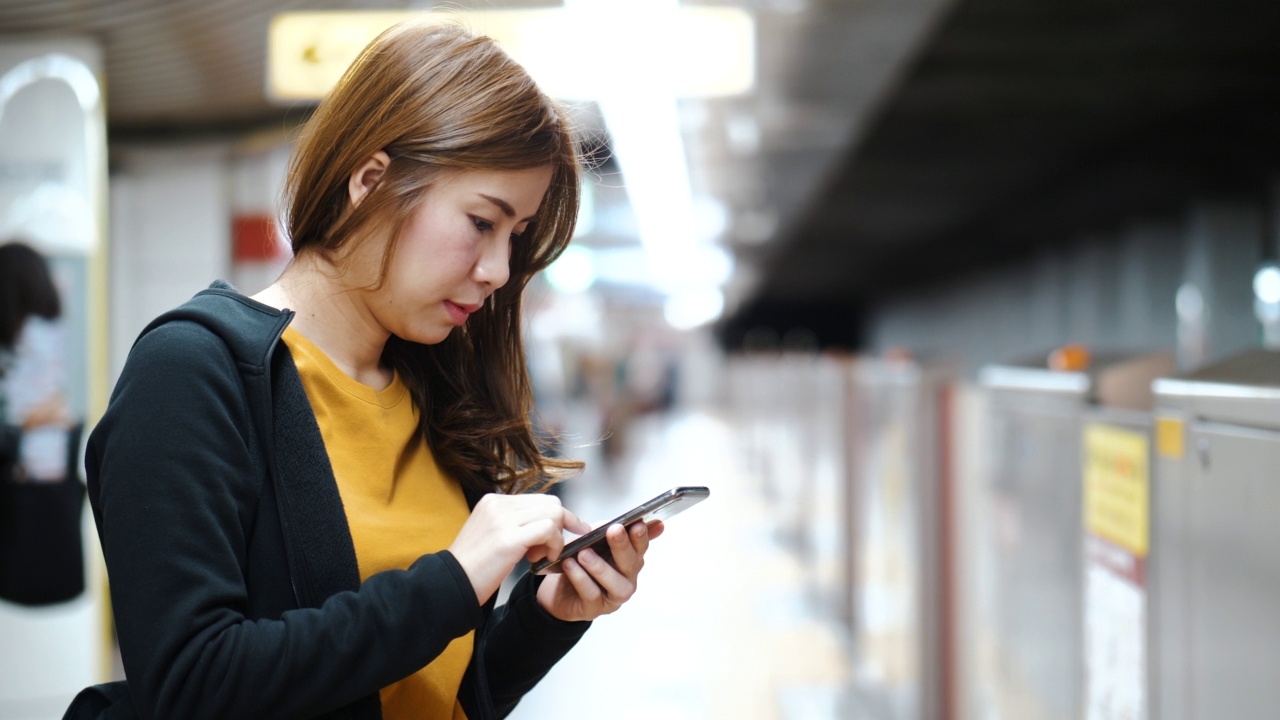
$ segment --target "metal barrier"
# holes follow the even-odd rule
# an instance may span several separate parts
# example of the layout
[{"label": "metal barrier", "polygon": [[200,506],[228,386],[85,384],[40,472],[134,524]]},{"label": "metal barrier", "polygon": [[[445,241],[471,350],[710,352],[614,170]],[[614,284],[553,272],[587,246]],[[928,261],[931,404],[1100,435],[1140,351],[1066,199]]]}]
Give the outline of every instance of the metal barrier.
[{"label": "metal barrier", "polygon": [[1151,586],[1151,717],[1163,720],[1196,720],[1274,717],[1280,701],[1276,670],[1280,663],[1280,533],[1275,511],[1280,505],[1280,484],[1275,481],[1280,462],[1280,352],[1252,351],[1185,376],[1156,382],[1156,480],[1152,487]]},{"label": "metal barrier", "polygon": [[1001,709],[999,716],[1038,720],[1074,720],[1080,716],[1082,664],[1080,442],[1082,414],[1087,404],[1091,383],[1088,374],[1003,366],[986,368],[979,377],[990,398],[990,475],[986,492],[993,507],[989,543],[992,555],[990,602],[985,623],[992,652],[996,707]]},{"label": "metal barrier", "polygon": [[950,509],[946,454],[948,405],[953,374],[947,367],[905,359],[860,360],[853,366],[850,399],[855,431],[851,436],[850,521],[852,628],[855,673],[854,702],[866,716],[898,720],[950,717],[952,702],[950,637],[951,598]]},{"label": "metal barrier", "polygon": [[[990,400],[990,470],[987,491],[994,520],[989,530],[990,580],[984,623],[991,661],[987,680],[993,689],[991,700],[999,716],[1031,720],[1074,720],[1083,716],[1097,694],[1112,691],[1095,667],[1090,674],[1085,653],[1117,639],[1103,632],[1116,606],[1111,595],[1104,560],[1111,557],[1095,537],[1097,508],[1085,512],[1086,485],[1097,491],[1115,487],[1113,475],[1097,474],[1097,458],[1125,450],[1126,462],[1137,463],[1144,450],[1133,450],[1135,438],[1148,436],[1151,380],[1173,371],[1171,353],[1095,361],[1093,369],[1067,372],[1027,367],[999,366],[986,368],[979,379]],[[1109,677],[1108,682],[1119,683],[1142,700],[1142,657],[1121,662],[1138,680]],[[1138,645],[1145,642],[1145,633],[1136,628]]]}]

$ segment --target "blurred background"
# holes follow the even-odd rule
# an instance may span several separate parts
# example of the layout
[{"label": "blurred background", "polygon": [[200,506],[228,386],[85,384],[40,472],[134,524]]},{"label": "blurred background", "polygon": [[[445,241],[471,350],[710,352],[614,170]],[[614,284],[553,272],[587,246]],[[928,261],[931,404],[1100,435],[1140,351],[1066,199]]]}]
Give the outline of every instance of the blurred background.
[{"label": "blurred background", "polygon": [[[574,246],[529,289],[527,336],[541,422],[588,471],[559,490],[569,508],[599,522],[674,485],[710,485],[711,499],[672,521],[651,554],[636,601],[598,625],[520,706],[513,717],[991,720],[1272,718],[1280,703],[1280,563],[1275,468],[1280,467],[1280,230],[1280,5],[1248,0],[1190,3],[1017,0],[603,0],[450,2],[355,0],[0,0],[0,238],[24,238],[49,258],[63,298],[70,408],[91,428],[137,334],[149,320],[221,277],[253,294],[289,261],[275,218],[292,137],[337,75],[375,32],[410,14],[433,13],[492,35],[574,112],[592,160]],[[86,512],[84,594],[39,606],[0,601],[0,719],[58,718],[78,688],[118,676],[104,572]]]}]

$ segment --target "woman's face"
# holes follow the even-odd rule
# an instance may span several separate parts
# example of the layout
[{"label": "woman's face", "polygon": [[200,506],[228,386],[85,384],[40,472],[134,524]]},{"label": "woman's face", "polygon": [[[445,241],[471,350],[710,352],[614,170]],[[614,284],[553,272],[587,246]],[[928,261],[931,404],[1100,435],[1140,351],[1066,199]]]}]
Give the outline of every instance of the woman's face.
[{"label": "woman's face", "polygon": [[525,170],[477,170],[449,172],[431,186],[408,219],[391,258],[384,284],[366,292],[366,303],[373,318],[385,330],[407,340],[427,344],[442,342],[454,328],[465,324],[469,315],[480,309],[486,298],[508,281],[512,243],[517,243],[537,212],[550,183],[553,169],[549,166]]}]

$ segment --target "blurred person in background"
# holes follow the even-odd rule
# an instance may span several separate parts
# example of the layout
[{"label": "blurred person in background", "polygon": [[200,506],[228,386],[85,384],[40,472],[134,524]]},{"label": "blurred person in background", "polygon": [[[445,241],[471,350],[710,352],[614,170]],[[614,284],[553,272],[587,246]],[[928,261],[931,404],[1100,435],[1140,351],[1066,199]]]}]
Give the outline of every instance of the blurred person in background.
[{"label": "blurred person in background", "polygon": [[34,247],[13,240],[0,246],[0,475],[0,599],[25,605],[44,605],[66,601],[82,594],[85,584],[81,525],[85,492],[78,471],[80,425],[70,413],[61,299],[46,260]]},{"label": "blurred person in background", "polygon": [[66,394],[67,385],[64,330],[60,321],[61,301],[44,256],[27,244],[15,241],[0,245],[0,405],[4,410],[4,422],[18,432],[10,435],[18,445],[16,470],[27,481],[57,481],[65,478],[68,436],[66,430],[71,421]]},{"label": "blurred person in background", "polygon": [[503,607],[495,607],[499,586],[520,560],[559,556],[567,532],[590,529],[549,494],[532,492],[580,469],[580,463],[544,456],[531,427],[532,394],[521,341],[521,290],[571,241],[578,205],[578,155],[567,117],[493,41],[450,27],[410,23],[387,30],[366,48],[311,118],[294,150],[286,191],[286,225],[296,257],[275,283],[251,299],[220,283],[149,325],[135,345],[86,454],[90,493],[107,565],[126,681],[81,692],[67,715],[88,718],[115,702],[111,712],[161,718],[501,718],[578,641],[590,622],[631,598],[649,541],[663,531],[660,523],[608,530],[614,565],[588,551],[565,563],[564,574],[521,577]]}]

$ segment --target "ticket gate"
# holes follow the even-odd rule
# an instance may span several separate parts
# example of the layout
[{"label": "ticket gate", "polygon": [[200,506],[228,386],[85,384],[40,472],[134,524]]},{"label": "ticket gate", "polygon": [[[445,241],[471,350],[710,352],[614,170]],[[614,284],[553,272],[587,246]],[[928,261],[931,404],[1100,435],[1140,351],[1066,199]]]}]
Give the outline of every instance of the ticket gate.
[{"label": "ticket gate", "polygon": [[[990,411],[988,497],[992,522],[987,530],[990,586],[981,617],[990,664],[987,674],[990,701],[998,716],[1034,720],[1074,720],[1086,716],[1086,700],[1111,688],[1098,685],[1099,673],[1086,674],[1086,653],[1106,638],[1096,633],[1098,621],[1111,617],[1109,607],[1096,594],[1116,589],[1104,582],[1111,576],[1095,574],[1099,563],[1111,557],[1095,543],[1085,504],[1086,488],[1112,489],[1118,481],[1108,473],[1096,478],[1084,461],[1109,453],[1126,452],[1134,464],[1147,446],[1135,438],[1148,438],[1152,380],[1173,371],[1172,354],[1158,354],[1100,359],[1088,370],[1064,371],[1024,366],[992,366],[981,371],[979,381],[987,394]],[[1124,680],[1124,687],[1141,697],[1145,688]],[[1123,663],[1126,668],[1142,667],[1141,658]],[[1146,636],[1139,630],[1137,644]]]},{"label": "ticket gate", "polygon": [[1196,720],[1274,717],[1280,705],[1280,685],[1275,674],[1280,662],[1280,529],[1276,519],[1280,496],[1280,352],[1254,350],[1179,378],[1156,381],[1156,469],[1152,492],[1151,562],[1149,568],[1151,628],[1150,651],[1152,718],[1163,720]]}]

